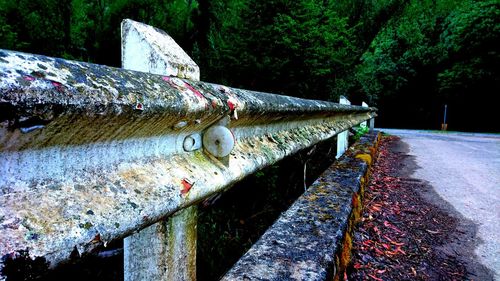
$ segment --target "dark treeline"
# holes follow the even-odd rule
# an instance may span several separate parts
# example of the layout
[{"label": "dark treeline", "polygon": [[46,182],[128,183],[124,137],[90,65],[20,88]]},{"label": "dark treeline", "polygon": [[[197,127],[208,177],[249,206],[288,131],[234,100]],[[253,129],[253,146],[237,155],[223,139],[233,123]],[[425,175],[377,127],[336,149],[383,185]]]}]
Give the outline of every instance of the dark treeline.
[{"label": "dark treeline", "polygon": [[252,89],[308,98],[337,101],[340,95],[345,95],[356,104],[365,101],[380,108],[377,125],[384,126],[437,129],[442,122],[444,103],[449,105],[449,129],[476,131],[500,131],[496,108],[500,100],[500,1],[440,0],[232,0],[0,0],[0,48],[18,50],[116,66],[120,66],[120,23],[123,18],[131,18],[165,30],[191,55],[200,66],[203,80]]}]

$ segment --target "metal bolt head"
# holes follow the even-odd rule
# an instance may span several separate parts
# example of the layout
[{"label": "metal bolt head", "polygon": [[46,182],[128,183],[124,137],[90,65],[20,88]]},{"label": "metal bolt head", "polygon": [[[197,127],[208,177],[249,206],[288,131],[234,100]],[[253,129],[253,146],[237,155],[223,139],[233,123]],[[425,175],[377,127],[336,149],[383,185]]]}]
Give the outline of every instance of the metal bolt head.
[{"label": "metal bolt head", "polygon": [[185,138],[183,142],[183,149],[187,152],[193,151],[201,148],[202,139],[200,134],[196,133],[197,134],[193,134],[186,137]]},{"label": "metal bolt head", "polygon": [[185,151],[192,151],[192,147],[194,146],[195,142],[194,138],[193,138],[190,136],[189,136],[185,138],[183,143],[183,147]]},{"label": "metal bolt head", "polygon": [[203,146],[207,152],[211,154],[216,157],[221,158],[228,156],[231,152],[234,147],[235,143],[234,137],[232,133],[228,128],[221,126],[213,126],[206,131],[203,136]]}]

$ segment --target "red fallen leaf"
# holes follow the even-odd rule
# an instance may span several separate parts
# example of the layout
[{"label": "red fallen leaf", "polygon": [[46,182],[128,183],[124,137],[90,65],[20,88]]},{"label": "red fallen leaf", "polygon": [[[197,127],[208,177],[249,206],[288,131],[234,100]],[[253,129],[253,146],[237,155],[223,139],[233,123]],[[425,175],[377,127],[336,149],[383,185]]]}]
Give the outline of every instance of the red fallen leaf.
[{"label": "red fallen leaf", "polygon": [[370,247],[373,242],[372,240],[366,240],[361,243],[365,246],[366,246]]},{"label": "red fallen leaf", "polygon": [[377,277],[371,274],[367,274],[368,276],[374,280],[379,281],[383,281],[383,279]]},{"label": "red fallen leaf", "polygon": [[404,255],[406,254],[405,251],[402,250],[400,246],[397,246],[396,250],[395,251],[395,252],[399,252]]},{"label": "red fallen leaf", "polygon": [[361,263],[356,263],[352,266],[356,269],[360,269],[363,268],[363,265],[359,264]]},{"label": "red fallen leaf", "polygon": [[385,254],[387,256],[393,256],[397,254],[397,252],[393,251],[386,251]]},{"label": "red fallen leaf", "polygon": [[388,244],[384,243],[380,244],[386,249],[389,250],[390,248],[390,246]]},{"label": "red fallen leaf", "polygon": [[399,246],[405,245],[403,244],[405,243],[400,243],[396,242],[387,236],[385,235],[382,237],[384,238],[389,242],[394,245]]},{"label": "red fallen leaf", "polygon": [[375,271],[379,274],[382,274],[386,272],[386,269],[382,269],[384,270],[379,270]]},{"label": "red fallen leaf", "polygon": [[183,188],[181,190],[181,194],[184,195],[188,193],[194,184],[192,183],[187,179],[182,179],[181,183],[183,186]]},{"label": "red fallen leaf", "polygon": [[404,251],[399,247],[401,246],[397,246],[397,248],[393,251],[386,251],[386,254],[393,256],[391,255],[398,255],[396,254],[400,253],[404,255],[406,255],[405,251]]},{"label": "red fallen leaf", "polygon": [[398,229],[398,228],[387,221],[384,221],[383,225],[384,223],[384,227],[385,226],[392,229],[397,232],[401,232],[402,231]]},{"label": "red fallen leaf", "polygon": [[384,252],[383,252],[379,249],[378,248],[374,248],[375,252],[379,255],[383,255],[381,256],[385,255]]}]

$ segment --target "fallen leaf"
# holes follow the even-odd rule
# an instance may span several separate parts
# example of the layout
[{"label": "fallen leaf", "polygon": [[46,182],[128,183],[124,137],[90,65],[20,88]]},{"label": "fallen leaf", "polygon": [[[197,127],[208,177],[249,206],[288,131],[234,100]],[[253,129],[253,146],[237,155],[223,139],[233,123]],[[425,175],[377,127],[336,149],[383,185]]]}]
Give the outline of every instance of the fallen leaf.
[{"label": "fallen leaf", "polygon": [[384,252],[383,252],[379,249],[378,248],[374,248],[375,252],[379,255],[385,255]]},{"label": "fallen leaf", "polygon": [[371,274],[367,274],[368,276],[374,280],[379,281],[383,281],[383,279],[377,277]]}]

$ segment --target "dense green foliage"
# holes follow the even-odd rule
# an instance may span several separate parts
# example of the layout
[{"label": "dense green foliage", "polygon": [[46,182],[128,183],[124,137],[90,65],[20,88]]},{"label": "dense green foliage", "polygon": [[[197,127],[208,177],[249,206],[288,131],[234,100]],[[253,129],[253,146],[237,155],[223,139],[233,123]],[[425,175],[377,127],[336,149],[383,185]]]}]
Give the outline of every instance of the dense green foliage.
[{"label": "dense green foliage", "polygon": [[498,47],[500,43],[500,2],[496,0],[383,0],[377,1],[355,0],[120,0],[58,0],[20,1],[0,0],[0,48],[11,49],[119,66],[120,62],[120,23],[123,18],[131,18],[166,30],[200,64],[203,80],[247,88],[309,98],[337,100],[340,95],[348,96],[357,105],[363,100],[381,109],[378,125],[389,126],[439,128],[444,104],[448,104],[450,128],[469,130],[499,130],[492,108],[499,100],[500,84]]},{"label": "dense green foliage", "polygon": [[[500,79],[499,75],[500,55],[498,51],[500,44],[500,1],[466,1],[446,0],[438,1],[427,0],[410,2],[400,17],[394,18],[378,34],[362,57],[362,62],[357,66],[356,76],[369,101],[377,101],[382,113],[381,120],[384,124],[397,126],[401,120],[395,120],[394,116],[402,116],[408,127],[433,127],[442,116],[443,105],[447,103],[450,110],[449,121],[454,128],[469,130],[498,130],[499,126],[494,113],[494,108],[500,100]],[[413,119],[409,116],[419,116]]]}]

